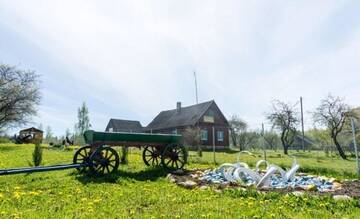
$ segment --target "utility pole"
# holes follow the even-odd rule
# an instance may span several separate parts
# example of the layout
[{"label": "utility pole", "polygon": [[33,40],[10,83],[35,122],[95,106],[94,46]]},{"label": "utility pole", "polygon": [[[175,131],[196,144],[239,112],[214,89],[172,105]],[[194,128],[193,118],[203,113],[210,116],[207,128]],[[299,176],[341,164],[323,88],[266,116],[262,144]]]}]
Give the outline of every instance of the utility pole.
[{"label": "utility pole", "polygon": [[360,175],[360,165],[358,155],[358,151],[356,139],[356,133],[354,121],[354,118],[351,118],[351,123],[353,138],[353,142],[355,150],[355,153],[357,165],[357,174]]},{"label": "utility pole", "polygon": [[301,116],[302,132],[302,148],[305,153],[305,148],[304,137],[305,139],[304,130],[304,123],[303,108],[303,102],[302,97],[300,97],[301,111]]},{"label": "utility pole", "polygon": [[216,159],[215,146],[216,148],[215,143],[215,128],[213,124],[212,130],[213,144],[213,156],[215,166],[216,164]]},{"label": "utility pole", "polygon": [[196,104],[198,104],[198,94],[197,81],[196,72],[194,71],[195,86],[196,101]]},{"label": "utility pole", "polygon": [[265,135],[264,137],[265,132],[264,127],[264,123],[262,123],[262,129],[261,134],[263,138],[263,149],[264,159],[266,162],[267,158],[266,150],[265,139]]}]

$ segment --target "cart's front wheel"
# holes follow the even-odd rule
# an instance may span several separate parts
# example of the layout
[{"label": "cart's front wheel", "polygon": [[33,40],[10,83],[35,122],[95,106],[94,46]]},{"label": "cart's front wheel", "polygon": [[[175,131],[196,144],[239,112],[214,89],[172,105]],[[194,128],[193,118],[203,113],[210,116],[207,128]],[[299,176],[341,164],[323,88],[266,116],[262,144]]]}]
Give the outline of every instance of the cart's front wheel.
[{"label": "cart's front wheel", "polygon": [[91,146],[85,146],[83,147],[82,147],[75,152],[73,159],[73,164],[83,164],[83,166],[76,169],[79,170],[81,172],[85,172],[89,171],[90,164]]},{"label": "cart's front wheel", "polygon": [[187,161],[187,152],[184,146],[179,144],[170,144],[165,147],[161,157],[161,162],[164,168],[171,170],[182,169],[186,163]]},{"label": "cart's front wheel", "polygon": [[92,166],[91,165],[92,171],[96,174],[106,174],[111,173],[117,170],[119,166],[119,156],[117,152],[113,148],[107,147],[101,147],[91,156],[91,160]]},{"label": "cart's front wheel", "polygon": [[155,147],[151,146],[146,146],[143,151],[142,157],[144,162],[147,166],[151,166],[155,167],[159,165],[160,165],[161,161],[161,153],[159,149]]}]

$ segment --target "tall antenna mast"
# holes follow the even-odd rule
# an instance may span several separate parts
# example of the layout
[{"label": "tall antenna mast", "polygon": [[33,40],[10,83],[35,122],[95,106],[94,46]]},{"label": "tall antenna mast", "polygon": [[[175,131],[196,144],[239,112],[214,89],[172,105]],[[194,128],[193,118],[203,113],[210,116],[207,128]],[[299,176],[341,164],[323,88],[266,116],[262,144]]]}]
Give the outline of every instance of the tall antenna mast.
[{"label": "tall antenna mast", "polygon": [[197,81],[196,72],[194,71],[195,86],[196,101],[196,104],[198,104],[198,94]]}]

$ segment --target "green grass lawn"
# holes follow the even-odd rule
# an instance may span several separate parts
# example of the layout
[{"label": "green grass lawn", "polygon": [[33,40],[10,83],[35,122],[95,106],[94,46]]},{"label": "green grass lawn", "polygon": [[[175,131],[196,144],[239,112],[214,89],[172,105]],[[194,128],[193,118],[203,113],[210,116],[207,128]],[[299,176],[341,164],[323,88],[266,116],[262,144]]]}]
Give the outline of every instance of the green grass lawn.
[{"label": "green grass lawn", "polygon": [[[0,176],[0,218],[128,218],[360,218],[360,200],[344,201],[335,201],[328,196],[316,197],[305,196],[299,197],[274,193],[260,194],[253,190],[244,191],[235,189],[231,190],[226,190],[221,193],[211,190],[187,190],[169,182],[166,178],[167,173],[161,169],[146,168],[142,161],[140,149],[132,149],[129,155],[130,164],[121,166],[118,172],[109,176],[93,178],[79,174],[74,170],[66,170],[53,172]],[[318,173],[339,178],[355,178],[356,165],[354,160],[344,161],[337,158],[326,158],[323,153],[290,152],[298,157],[298,161],[302,166],[302,171],[314,174]],[[0,168],[28,166],[34,145],[16,145],[0,144]],[[46,165],[65,163],[71,163],[74,150],[66,151],[44,149],[43,159]],[[202,159],[196,158],[195,153],[190,153],[190,163],[186,168],[205,168],[216,167],[213,163],[213,154],[205,151]],[[290,166],[293,159],[286,157],[279,157],[282,153],[268,152],[270,162],[284,166]],[[216,153],[216,159],[218,163],[237,161],[237,154],[225,153]],[[253,165],[261,158],[261,153],[254,152],[255,156],[241,155],[241,160]]]}]

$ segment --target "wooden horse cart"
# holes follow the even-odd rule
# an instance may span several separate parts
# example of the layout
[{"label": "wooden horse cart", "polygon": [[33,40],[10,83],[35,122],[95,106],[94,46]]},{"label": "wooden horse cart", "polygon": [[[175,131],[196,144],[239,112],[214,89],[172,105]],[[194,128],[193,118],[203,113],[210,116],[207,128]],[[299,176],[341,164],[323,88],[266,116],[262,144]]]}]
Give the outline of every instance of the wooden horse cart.
[{"label": "wooden horse cart", "polygon": [[111,173],[117,170],[120,163],[120,159],[117,151],[113,148],[114,146],[127,147],[134,147],[143,148],[142,158],[146,166],[161,166],[168,170],[175,170],[182,169],[187,162],[187,152],[185,147],[181,144],[182,140],[182,135],[166,134],[134,133],[116,132],[98,132],[91,130],[87,130],[84,134],[86,145],[77,150],[74,155],[72,164],[67,164],[38,167],[31,167],[8,169],[0,170],[0,175],[6,175],[22,173],[39,172],[75,168],[82,172],[86,172],[92,174],[106,174]]}]

